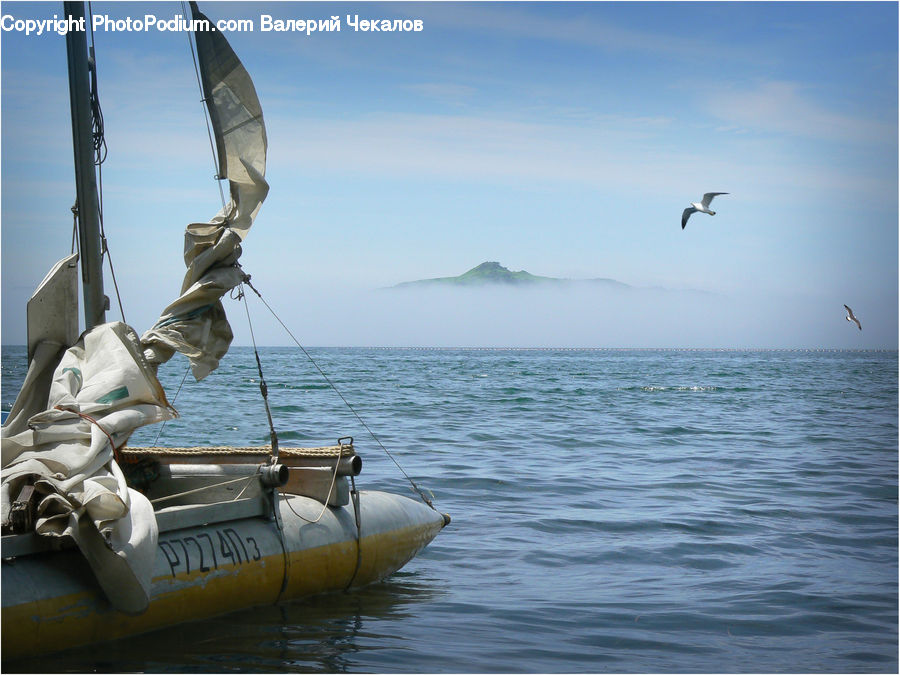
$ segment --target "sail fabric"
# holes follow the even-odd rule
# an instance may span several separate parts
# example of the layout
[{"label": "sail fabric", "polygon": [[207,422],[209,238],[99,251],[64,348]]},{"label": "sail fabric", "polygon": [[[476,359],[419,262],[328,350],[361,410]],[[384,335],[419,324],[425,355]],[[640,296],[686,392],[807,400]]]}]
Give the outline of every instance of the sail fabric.
[{"label": "sail fabric", "polygon": [[10,503],[25,485],[32,482],[39,496],[35,529],[38,535],[73,538],[85,556],[112,604],[123,612],[138,613],[148,606],[152,569],[156,554],[157,528],[152,506],[144,496],[129,487],[114,457],[113,445],[121,447],[137,427],[174,418],[178,415],[168,403],[160,383],[143,360],[138,335],[122,322],[97,325],[65,352],[54,371],[44,411],[31,416],[24,431],[4,428],[0,448],[4,523],[8,518]]},{"label": "sail fabric", "polygon": [[[233,209],[228,218],[228,226],[237,232],[241,239],[245,237],[268,190],[265,179],[267,139],[262,110],[251,78],[221,31],[197,31],[195,35],[201,80],[216,143],[219,177],[229,180]],[[194,19],[212,23],[198,9],[193,1],[191,7]]]},{"label": "sail fabric", "polygon": [[[267,139],[261,107],[251,78],[220,31],[196,31],[195,36],[202,84],[216,143],[219,178],[229,180],[230,200],[210,222],[188,225],[185,232],[184,257],[187,268],[179,298],[166,307],[157,323],[142,336],[147,361],[156,366],[169,360],[176,351],[188,356],[195,379],[201,380],[214,370],[230,345],[233,336],[221,302],[222,297],[241,282],[244,276],[237,262],[241,252],[240,243],[246,236],[268,192],[268,185],[265,179]],[[191,3],[194,19],[207,20],[205,16]]]}]

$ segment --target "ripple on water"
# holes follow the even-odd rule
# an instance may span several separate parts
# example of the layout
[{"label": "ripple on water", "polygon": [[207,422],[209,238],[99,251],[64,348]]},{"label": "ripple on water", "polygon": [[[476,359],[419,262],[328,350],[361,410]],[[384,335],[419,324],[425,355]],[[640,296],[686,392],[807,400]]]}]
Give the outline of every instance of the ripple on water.
[{"label": "ripple on water", "polygon": [[[68,656],[42,659],[28,670],[367,672],[896,672],[898,664],[897,352],[752,352],[620,350],[529,351],[310,349],[394,457],[454,520],[429,547],[387,582],[359,590],[231,615]],[[414,496],[405,478],[314,371],[301,374],[291,351],[261,350],[277,429],[294,445],[321,445],[351,434],[365,464],[357,486]],[[190,446],[199,437],[241,445],[268,441],[252,351],[237,348],[208,385],[185,382],[176,405],[184,417],[166,426],[161,443]],[[3,407],[11,406],[10,383],[25,373],[9,365],[4,347]],[[160,375],[169,391],[176,391],[184,374],[183,364]]]}]

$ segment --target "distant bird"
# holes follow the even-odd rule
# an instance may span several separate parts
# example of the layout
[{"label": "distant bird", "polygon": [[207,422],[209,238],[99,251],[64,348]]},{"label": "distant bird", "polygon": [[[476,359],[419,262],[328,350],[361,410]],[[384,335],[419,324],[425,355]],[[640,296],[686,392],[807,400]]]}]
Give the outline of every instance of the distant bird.
[{"label": "distant bird", "polygon": [[684,229],[689,218],[694,212],[701,212],[713,216],[717,213],[709,209],[709,206],[715,196],[730,193],[718,192],[710,192],[704,194],[703,198],[700,203],[691,203],[691,207],[686,208],[683,212],[682,219],[682,229]]},{"label": "distant bird", "polygon": [[845,304],[844,306],[847,312],[847,316],[845,317],[848,322],[855,322],[860,331],[862,329],[861,324],[857,317],[853,313],[851,308]]}]

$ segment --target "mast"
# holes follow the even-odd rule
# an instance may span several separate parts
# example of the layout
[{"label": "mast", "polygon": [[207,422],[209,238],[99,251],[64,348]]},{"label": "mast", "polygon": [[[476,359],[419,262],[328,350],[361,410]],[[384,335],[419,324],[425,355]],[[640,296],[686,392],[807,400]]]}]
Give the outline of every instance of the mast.
[{"label": "mast", "polygon": [[[106,322],[105,311],[108,307],[108,299],[104,296],[103,285],[99,203],[93,151],[92,120],[86,30],[69,30],[66,36],[69,84],[78,211],[78,225],[84,304],[85,330]],[[74,20],[84,22],[84,7],[82,2],[64,2],[64,12]]]}]

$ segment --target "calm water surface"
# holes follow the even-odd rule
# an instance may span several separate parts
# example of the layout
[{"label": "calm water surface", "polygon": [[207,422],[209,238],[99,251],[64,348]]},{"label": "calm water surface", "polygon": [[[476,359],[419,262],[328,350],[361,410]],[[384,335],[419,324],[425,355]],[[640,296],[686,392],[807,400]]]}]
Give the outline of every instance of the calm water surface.
[{"label": "calm water surface", "polygon": [[[429,547],[390,580],[361,590],[257,609],[27,663],[3,664],[4,671],[297,672],[898,672],[898,361],[896,352],[591,350],[439,350],[313,349],[310,354],[411,476],[434,494],[436,506],[454,519]],[[236,347],[206,382],[184,381],[185,362],[177,357],[160,376],[182,419],[136,433],[133,445],[263,444],[269,437],[252,350]],[[365,463],[359,487],[412,494],[401,474],[301,352],[270,347],[261,353],[276,425],[284,445],[333,444],[339,436],[353,435]],[[3,348],[2,404],[8,410],[24,374],[24,349]]]}]

